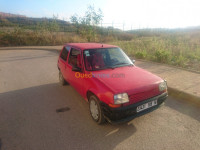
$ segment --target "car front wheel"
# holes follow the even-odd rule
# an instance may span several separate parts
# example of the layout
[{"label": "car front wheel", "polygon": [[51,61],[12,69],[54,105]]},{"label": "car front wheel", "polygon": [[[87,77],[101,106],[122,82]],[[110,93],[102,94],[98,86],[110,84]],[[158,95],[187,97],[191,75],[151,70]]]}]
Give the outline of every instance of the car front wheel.
[{"label": "car front wheel", "polygon": [[98,123],[99,124],[101,124],[105,122],[105,120],[102,109],[100,105],[99,101],[96,96],[92,95],[91,97],[90,95],[89,102],[90,113],[94,121]]}]

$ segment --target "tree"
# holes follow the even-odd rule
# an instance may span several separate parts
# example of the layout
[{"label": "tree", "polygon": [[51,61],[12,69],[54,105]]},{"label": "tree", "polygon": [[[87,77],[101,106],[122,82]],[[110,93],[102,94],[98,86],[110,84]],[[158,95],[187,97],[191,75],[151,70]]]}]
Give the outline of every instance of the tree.
[{"label": "tree", "polygon": [[49,30],[52,32],[58,32],[59,30],[59,25],[57,21],[58,19],[58,15],[56,16],[57,15],[53,15],[52,22],[51,20]]},{"label": "tree", "polygon": [[96,39],[96,26],[100,24],[100,23],[103,19],[103,14],[101,10],[102,9],[99,9],[96,11],[94,6],[90,5],[89,5],[85,14],[83,17],[80,17],[76,14],[70,17],[71,22],[74,24],[77,30],[77,34],[78,33],[87,38],[88,42],[97,40]]},{"label": "tree", "polygon": [[77,34],[79,34],[79,19],[77,14],[74,14],[74,15],[70,17],[71,22],[75,25]]}]

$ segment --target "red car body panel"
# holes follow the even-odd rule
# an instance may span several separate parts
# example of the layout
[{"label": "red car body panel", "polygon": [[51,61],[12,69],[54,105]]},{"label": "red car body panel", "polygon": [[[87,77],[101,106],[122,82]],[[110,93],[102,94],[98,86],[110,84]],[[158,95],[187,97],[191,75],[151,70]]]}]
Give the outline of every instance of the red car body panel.
[{"label": "red car body panel", "polygon": [[[93,49],[104,48],[117,47],[117,46],[105,44],[95,43],[71,43],[64,45],[67,46],[67,45],[73,47],[75,47],[81,50],[89,49]],[[102,46],[103,44],[103,48]]]},{"label": "red car body panel", "polygon": [[58,67],[66,81],[70,83],[86,100],[88,100],[87,93],[91,92],[97,96],[99,100],[107,104],[114,104],[114,95],[121,93],[127,93],[129,97],[129,103],[122,104],[125,106],[133,104],[141,101],[158,95],[164,93],[159,91],[158,84],[164,80],[161,78],[136,66],[128,66],[120,67],[113,69],[108,69],[96,71],[86,71],[83,56],[83,50],[88,49],[106,48],[117,47],[112,45],[93,43],[70,43],[63,46],[63,48],[67,46],[71,48],[75,48],[81,51],[80,57],[82,64],[81,66],[82,70],[81,74],[109,74],[109,75],[119,73],[117,74],[123,73],[125,78],[80,78],[75,78],[76,72],[72,71],[72,65],[68,64],[68,60],[69,54],[65,62],[60,56],[62,52],[60,53],[58,61]]},{"label": "red car body panel", "polygon": [[124,74],[124,78],[97,78],[97,80],[99,80],[101,82],[115,94],[124,93],[124,92],[131,96],[138,94],[140,94],[140,97],[137,96],[137,98],[135,97],[131,99],[129,103],[126,104],[128,105],[134,103],[136,103],[145,99],[161,94],[160,90],[159,92],[158,84],[163,81],[161,78],[140,68],[135,66],[133,67],[127,66],[123,66],[125,67],[116,68],[112,70],[112,69],[103,70],[95,72],[94,73],[94,74],[99,72],[103,74],[118,74],[122,73]]}]

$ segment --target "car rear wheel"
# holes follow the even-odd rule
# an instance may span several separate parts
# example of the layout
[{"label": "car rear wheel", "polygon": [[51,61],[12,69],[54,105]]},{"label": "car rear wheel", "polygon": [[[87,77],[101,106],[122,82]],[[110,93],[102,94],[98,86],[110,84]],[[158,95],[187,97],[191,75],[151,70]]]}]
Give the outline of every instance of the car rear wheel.
[{"label": "car rear wheel", "polygon": [[62,74],[60,70],[59,73],[59,82],[61,86],[62,84],[62,86],[66,84],[66,83],[65,79],[64,79]]},{"label": "car rear wheel", "polygon": [[94,121],[98,123],[99,124],[101,124],[105,122],[105,120],[102,109],[100,105],[99,101],[96,96],[92,95],[91,97],[90,95],[89,102],[90,113]]}]

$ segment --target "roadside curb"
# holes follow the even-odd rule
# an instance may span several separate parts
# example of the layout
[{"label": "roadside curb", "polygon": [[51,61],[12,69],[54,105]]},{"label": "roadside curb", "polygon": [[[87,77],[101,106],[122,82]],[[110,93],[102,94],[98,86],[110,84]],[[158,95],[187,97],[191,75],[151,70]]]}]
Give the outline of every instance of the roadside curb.
[{"label": "roadside curb", "polygon": [[185,92],[174,88],[168,87],[168,91],[169,95],[178,99],[193,103],[194,104],[199,105],[200,107],[200,97],[193,95],[189,93],[187,93]]}]

